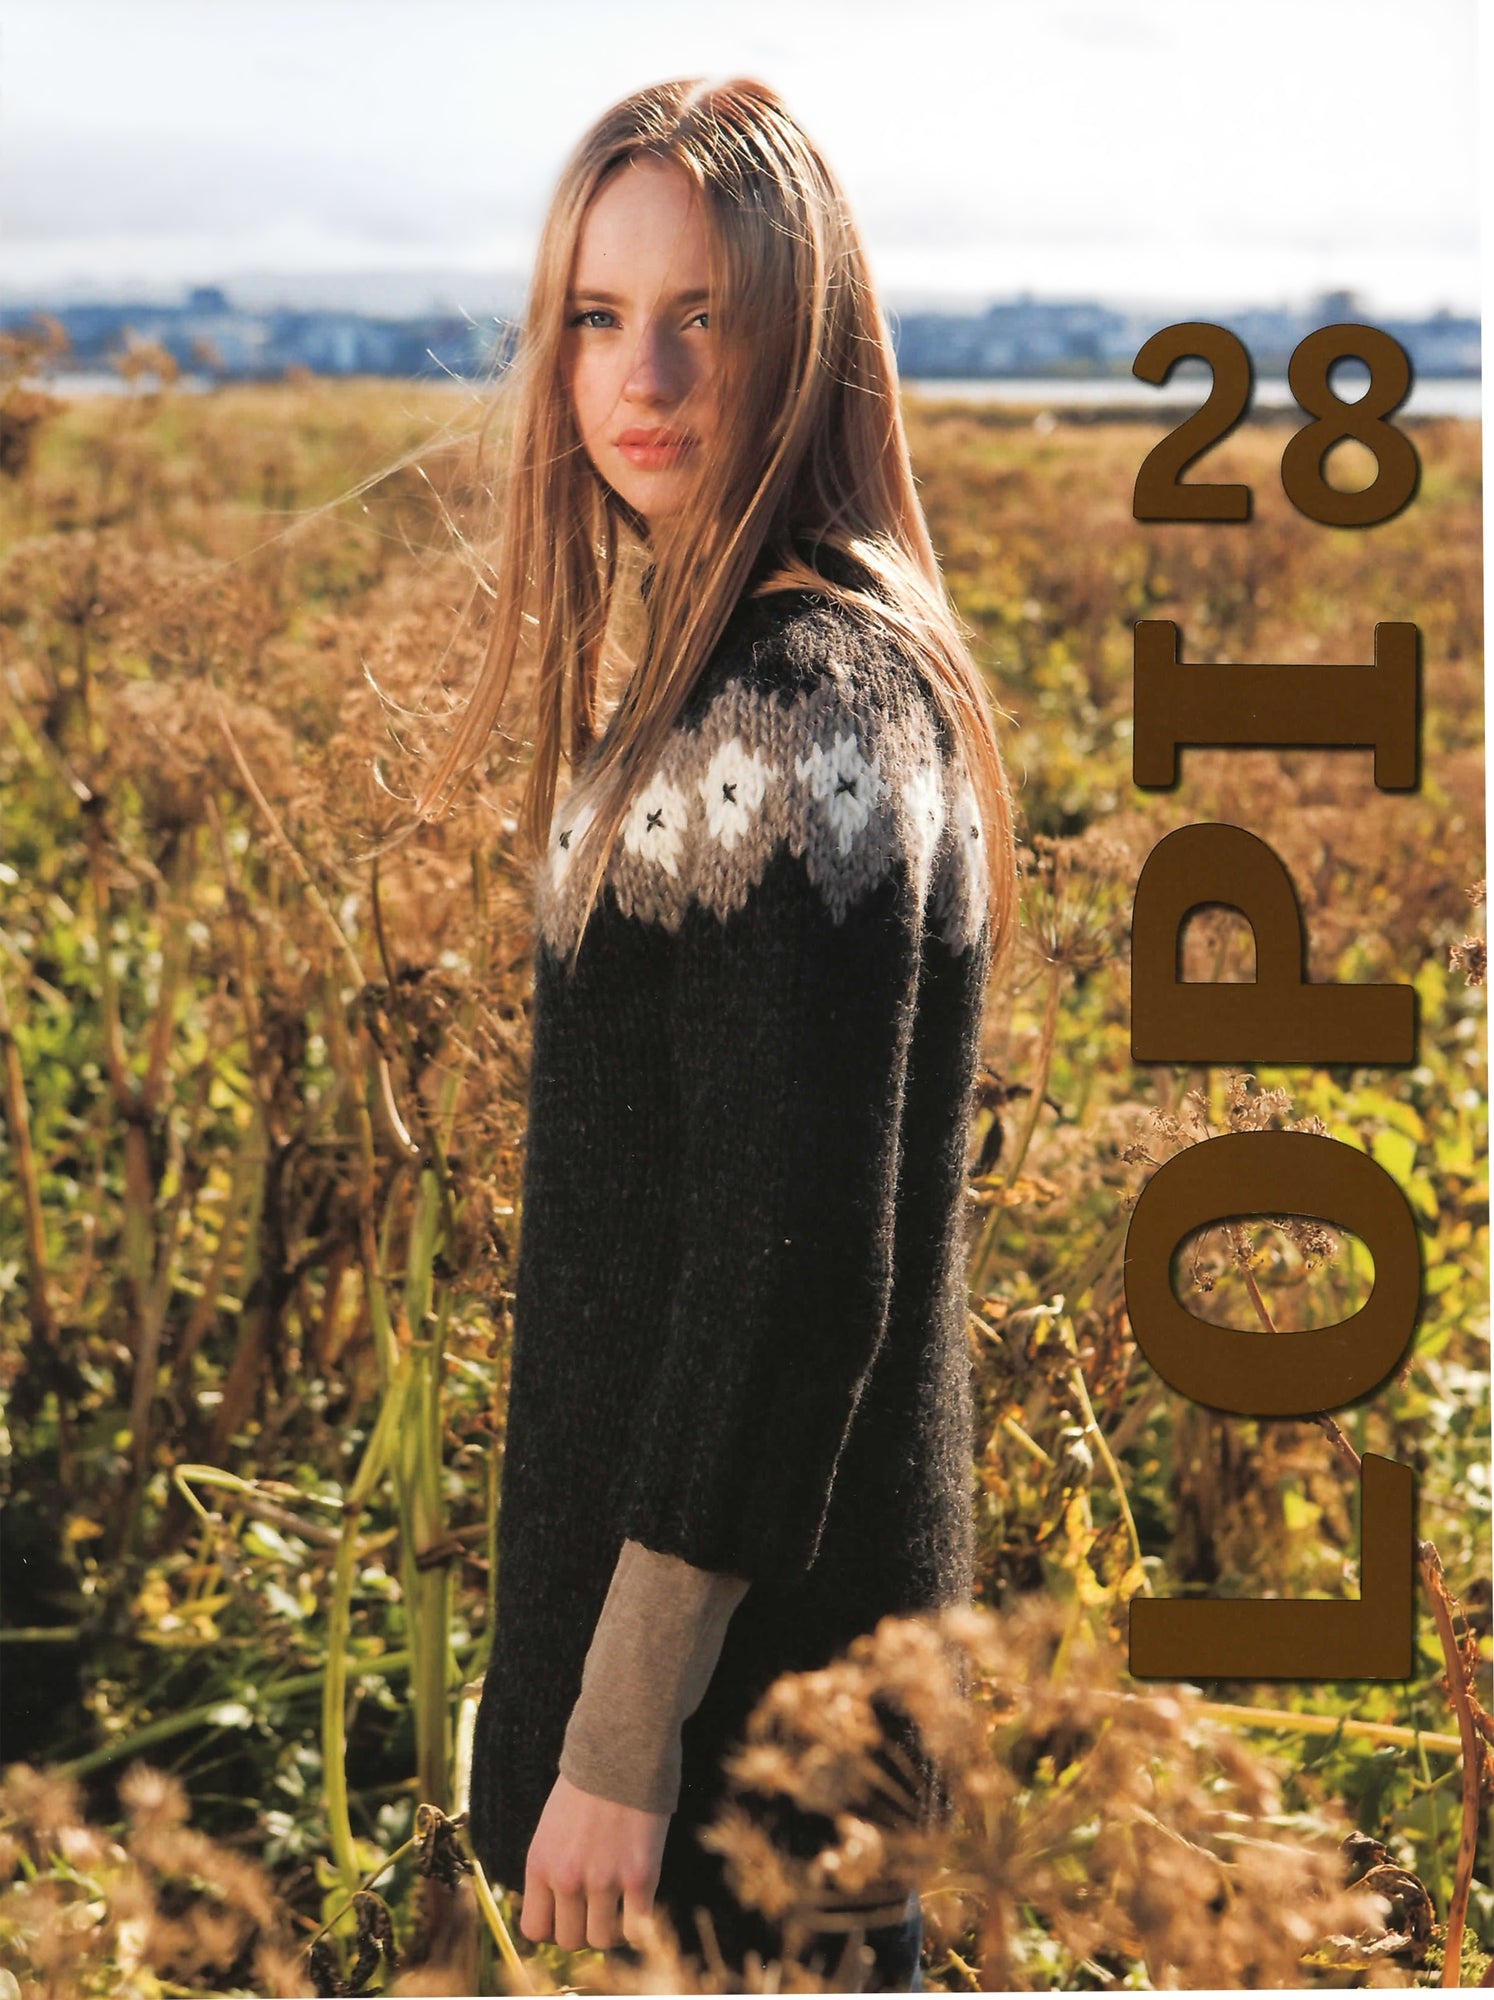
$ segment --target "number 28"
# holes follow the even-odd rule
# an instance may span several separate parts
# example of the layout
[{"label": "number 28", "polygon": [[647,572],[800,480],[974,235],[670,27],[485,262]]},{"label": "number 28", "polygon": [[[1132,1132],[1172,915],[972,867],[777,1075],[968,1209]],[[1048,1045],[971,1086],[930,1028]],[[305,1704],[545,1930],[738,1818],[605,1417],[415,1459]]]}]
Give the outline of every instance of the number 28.
[{"label": "number 28", "polygon": [[[1327,526],[1368,526],[1390,519],[1412,499],[1419,481],[1420,462],[1410,439],[1386,420],[1410,393],[1411,365],[1403,347],[1384,330],[1346,322],[1316,330],[1297,344],[1288,364],[1288,382],[1296,401],[1313,420],[1294,432],[1281,457],[1281,479],[1289,501],[1304,515]],[[1186,321],[1162,329],[1145,342],[1132,364],[1136,377],[1161,386],[1181,358],[1202,358],[1212,370],[1214,384],[1204,404],[1156,445],[1140,466],[1134,489],[1133,517],[1145,521],[1242,521],[1250,518],[1251,488],[1239,483],[1182,483],[1180,473],[1237,426],[1249,404],[1252,382],[1251,358],[1238,336],[1218,324]],[[1359,440],[1375,455],[1377,478],[1364,490],[1345,492],[1328,484],[1322,466],[1331,448],[1345,437]],[[1355,357],[1369,366],[1370,383],[1360,400],[1346,402],[1335,393],[1328,378],[1334,362]]]}]

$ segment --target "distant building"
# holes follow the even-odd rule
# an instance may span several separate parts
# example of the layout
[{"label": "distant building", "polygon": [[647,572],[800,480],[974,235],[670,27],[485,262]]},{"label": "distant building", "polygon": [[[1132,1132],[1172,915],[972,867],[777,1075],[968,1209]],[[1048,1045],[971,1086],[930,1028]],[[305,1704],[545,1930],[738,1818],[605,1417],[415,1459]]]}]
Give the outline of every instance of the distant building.
[{"label": "distant building", "polygon": [[1180,308],[1150,314],[1113,310],[1093,301],[1040,301],[1025,293],[975,314],[917,313],[894,319],[893,330],[900,372],[907,379],[938,379],[1125,374],[1146,338],[1166,325],[1193,317],[1224,324],[1244,342],[1258,376],[1284,376],[1292,352],[1306,334],[1324,325],[1371,322],[1393,335],[1406,349],[1416,373],[1428,376],[1478,377],[1481,367],[1479,319],[1442,311],[1420,320],[1372,316],[1352,290],[1332,290],[1303,308],[1265,307],[1193,312]]},{"label": "distant building", "polygon": [[[502,366],[513,345],[514,325],[495,318],[476,322],[448,310],[411,318],[375,317],[348,310],[241,310],[216,284],[192,287],[179,307],[129,303],[65,306],[55,309],[73,344],[67,366],[88,371],[107,367],[130,333],[162,343],[185,369],[244,379],[273,379],[292,366],[331,376],[452,377],[480,384]],[[1024,293],[975,313],[919,312],[891,317],[900,374],[907,379],[1123,375],[1149,334],[1176,320],[1214,315],[1177,310],[1152,314],[1117,310],[1093,300],[1049,300]],[[1218,314],[1249,350],[1258,375],[1281,376],[1297,343],[1317,326],[1364,320],[1367,311],[1351,290],[1327,291],[1305,308],[1249,307]],[[1374,321],[1402,343],[1420,375],[1478,377],[1481,363],[1479,319],[1441,311],[1421,320],[1380,318]],[[23,325],[38,307],[0,311],[0,327]]]},{"label": "distant building", "polygon": [[1025,293],[1013,301],[993,303],[981,314],[918,313],[899,317],[893,325],[900,370],[907,377],[946,378],[1046,374],[1096,370],[1125,349],[1126,316],[1092,301],[1046,301]]}]

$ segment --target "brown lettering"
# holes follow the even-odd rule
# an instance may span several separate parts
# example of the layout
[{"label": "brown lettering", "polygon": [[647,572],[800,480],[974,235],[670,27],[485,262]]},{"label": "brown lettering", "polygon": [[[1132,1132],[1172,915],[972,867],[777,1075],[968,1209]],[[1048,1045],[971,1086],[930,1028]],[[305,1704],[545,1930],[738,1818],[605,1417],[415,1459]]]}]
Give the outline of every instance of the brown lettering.
[{"label": "brown lettering", "polygon": [[[1348,323],[1319,329],[1302,339],[1288,363],[1288,382],[1299,405],[1317,421],[1304,425],[1288,442],[1281,461],[1282,486],[1292,505],[1311,519],[1329,526],[1362,527],[1386,521],[1402,510],[1416,494],[1420,478],[1420,461],[1410,438],[1384,419],[1404,402],[1411,388],[1412,372],[1409,357],[1399,343],[1383,329]],[[1348,437],[1359,441],[1376,456],[1376,479],[1365,489],[1345,492],[1327,483],[1324,462],[1338,442]],[[1360,360],[1370,369],[1370,381],[1359,398],[1347,402],[1333,390],[1330,377],[1334,362],[1349,356]]]},{"label": "brown lettering", "polygon": [[[1229,1133],[1190,1147],[1165,1162],[1145,1185],[1130,1218],[1124,1253],[1125,1296],[1134,1338],[1167,1384],[1199,1404],[1252,1416],[1296,1416],[1335,1409],[1374,1389],[1396,1367],[1414,1332],[1420,1299],[1422,1255],[1413,1215],[1398,1182],[1370,1156],[1333,1139],[1302,1132]],[[1355,1232],[1367,1245],[1375,1264],[1371,1296],[1357,1312],[1329,1326],[1287,1333],[1252,1332],[1211,1325],[1181,1306],[1172,1287],[1172,1255],[1185,1235],[1213,1221],[1285,1213],[1319,1218]]]},{"label": "brown lettering", "polygon": [[[1389,1065],[1415,1061],[1417,1032],[1415,988],[1405,983],[1354,986],[1306,982],[1304,927],[1290,876],[1270,846],[1246,830],[1229,824],[1198,824],[1173,830],[1149,855],[1137,883],[1132,916],[1132,1055],[1137,1062],[1328,1062]],[[1184,981],[1179,966],[1182,927],[1189,911],[1206,904],[1223,904],[1244,914],[1255,938],[1256,976],[1253,982]]]},{"label": "brown lettering", "polygon": [[1251,395],[1252,369],[1248,352],[1236,334],[1210,322],[1187,322],[1166,327],[1147,340],[1133,361],[1133,373],[1140,379],[1159,386],[1166,382],[1178,360],[1197,357],[1207,362],[1214,379],[1208,398],[1193,414],[1156,444],[1140,466],[1133,493],[1133,517],[1145,521],[1245,521],[1250,516],[1251,490],[1243,484],[1182,482],[1181,472],[1230,433],[1245,415]]},{"label": "brown lettering", "polygon": [[1179,746],[1373,748],[1375,785],[1383,790],[1415,790],[1419,781],[1419,630],[1409,622],[1380,622],[1373,628],[1373,665],[1206,665],[1179,662],[1180,630],[1173,620],[1138,620],[1133,629],[1134,736],[1133,779],[1138,788],[1167,789],[1177,783]]},{"label": "brown lettering", "polygon": [[1366,1453],[1361,1464],[1361,1586],[1358,1601],[1222,1600],[1166,1600],[1134,1598],[1130,1602],[1129,1671],[1137,1678],[1322,1679],[1406,1679],[1413,1663],[1413,1472],[1407,1465]]}]

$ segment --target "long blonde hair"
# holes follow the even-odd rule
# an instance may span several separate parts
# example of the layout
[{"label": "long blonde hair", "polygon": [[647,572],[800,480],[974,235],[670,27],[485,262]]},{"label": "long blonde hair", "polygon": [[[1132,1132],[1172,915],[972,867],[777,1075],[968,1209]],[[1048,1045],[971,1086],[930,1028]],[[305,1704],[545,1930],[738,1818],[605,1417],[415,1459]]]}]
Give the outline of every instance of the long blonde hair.
[{"label": "long blonde hair", "polygon": [[[732,413],[696,486],[698,502],[650,537],[653,574],[640,653],[610,729],[605,776],[594,819],[572,856],[593,910],[629,801],[649,772],[742,591],[757,572],[756,591],[811,588],[881,622],[920,664],[974,784],[987,845],[991,939],[999,958],[1015,930],[1016,870],[1011,804],[986,691],[945,592],[912,475],[890,345],[848,204],[828,165],[773,91],[759,82],[680,80],[642,89],[613,106],[583,138],[563,171],[544,225],[519,345],[500,390],[513,411],[491,555],[492,623],[482,667],[453,736],[413,809],[416,822],[429,816],[487,746],[521,651],[534,657],[533,755],[521,808],[521,833],[537,857],[548,843],[563,741],[573,769],[597,742],[602,655],[626,541],[643,525],[591,466],[575,424],[563,374],[568,295],[581,224],[598,189],[617,168],[640,158],[673,163],[687,175],[703,206],[710,246],[711,324],[719,330],[722,408]],[[841,552],[870,579],[866,589],[831,581],[811,565],[815,547]]]}]

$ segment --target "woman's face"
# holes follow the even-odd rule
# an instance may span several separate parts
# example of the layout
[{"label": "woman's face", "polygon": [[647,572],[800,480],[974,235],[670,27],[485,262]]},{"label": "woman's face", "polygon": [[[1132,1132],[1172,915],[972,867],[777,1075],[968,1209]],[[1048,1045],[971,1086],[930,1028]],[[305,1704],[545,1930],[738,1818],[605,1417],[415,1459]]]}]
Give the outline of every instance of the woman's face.
[{"label": "woman's face", "polygon": [[566,377],[575,418],[586,452],[599,475],[651,525],[677,511],[690,489],[701,453],[712,441],[718,420],[716,339],[709,318],[708,236],[700,204],[684,172],[670,163],[643,158],[619,168],[594,197],[582,221],[567,304]]}]

